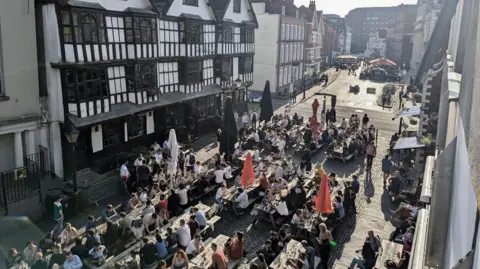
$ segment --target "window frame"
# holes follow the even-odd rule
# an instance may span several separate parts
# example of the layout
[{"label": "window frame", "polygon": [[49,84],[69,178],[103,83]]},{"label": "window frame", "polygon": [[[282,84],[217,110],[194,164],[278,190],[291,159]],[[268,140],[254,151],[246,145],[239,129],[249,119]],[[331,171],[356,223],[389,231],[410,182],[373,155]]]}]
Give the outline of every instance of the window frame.
[{"label": "window frame", "polygon": [[[109,85],[109,81],[107,77],[107,71],[102,69],[98,70],[88,69],[68,69],[62,71],[62,75],[64,83],[63,84],[64,91],[67,91],[66,97],[67,99],[67,103],[80,103],[101,100],[110,97]],[[96,79],[87,78],[87,74],[96,74]],[[96,85],[96,87],[88,88],[88,83]],[[69,80],[69,74],[73,75],[72,76],[72,81]],[[71,92],[74,92],[73,97]],[[83,89],[81,92],[81,87]]]},{"label": "window frame", "polygon": [[[157,88],[158,84],[157,83],[157,72],[156,63],[144,63],[140,64],[136,64],[135,67],[135,73],[136,91],[148,91],[152,89]],[[147,76],[151,76],[149,80]],[[148,68],[148,73],[146,72],[147,70]]]},{"label": "window frame", "polygon": [[[105,22],[105,16],[103,13],[91,11],[78,11],[67,9],[63,9],[61,12],[60,25],[63,42],[66,44],[104,44],[108,42],[108,40]],[[87,22],[83,20],[90,17],[94,21]],[[90,33],[87,35],[86,27],[90,25]],[[95,25],[91,26],[93,22]]]},{"label": "window frame", "polygon": [[179,21],[179,30],[180,40],[179,38],[180,43],[185,44],[203,44],[204,40],[203,36],[204,32],[203,27],[204,24],[199,21],[191,20],[185,20],[183,21]]},{"label": "window frame", "polygon": [[235,33],[235,28],[231,25],[225,25],[223,28],[223,43],[227,43],[229,44],[234,43],[235,39],[234,37]]},{"label": "window frame", "polygon": [[233,13],[241,13],[241,1],[243,0],[233,0]]},{"label": "window frame", "polygon": [[[125,134],[124,133],[124,126],[122,122],[117,121],[113,121],[111,122],[107,122],[102,124],[102,138],[103,148],[111,147],[114,146],[119,145],[123,143],[125,139],[124,138]],[[116,140],[114,143],[110,143],[105,141],[110,141],[112,140]],[[110,134],[106,134],[107,130],[110,130],[111,132]]]},{"label": "window frame", "polygon": [[[203,79],[203,61],[201,60],[197,60],[193,61],[184,61],[183,63],[179,64],[178,73],[179,71],[179,84],[182,85],[188,85],[193,84],[202,83]],[[192,73],[196,73],[196,78],[192,79]],[[195,69],[197,70],[192,70],[194,65],[197,65]]]},{"label": "window frame", "polygon": [[[140,137],[146,135],[147,131],[146,116],[145,114],[139,114],[135,115],[131,115],[127,117],[127,133],[129,141],[131,139],[132,139]],[[131,135],[132,125],[131,126],[133,120],[138,120],[141,119],[141,121],[135,123],[135,125],[137,125],[135,129],[142,131],[144,133],[137,134],[133,136]]]},{"label": "window frame", "polygon": [[194,6],[198,7],[199,6],[198,1],[199,0],[183,0],[182,3],[183,5]]},{"label": "window frame", "polygon": [[[128,44],[158,44],[158,32],[157,18],[153,17],[136,16],[132,15],[124,16],[124,30],[125,42]],[[146,29],[141,25],[145,22],[149,24],[150,29]]]}]

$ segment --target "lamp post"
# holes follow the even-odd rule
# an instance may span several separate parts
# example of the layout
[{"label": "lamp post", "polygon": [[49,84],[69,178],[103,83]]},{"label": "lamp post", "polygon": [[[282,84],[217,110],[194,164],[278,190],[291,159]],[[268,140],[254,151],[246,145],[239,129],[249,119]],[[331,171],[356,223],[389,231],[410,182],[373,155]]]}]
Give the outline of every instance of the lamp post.
[{"label": "lamp post", "polygon": [[303,99],[307,98],[306,97],[306,91],[305,78],[308,73],[306,70],[305,66],[304,68],[303,73]]},{"label": "lamp post", "polygon": [[73,193],[77,193],[77,188],[76,167],[76,161],[75,144],[77,140],[80,133],[73,125],[71,122],[68,122],[66,126],[65,132],[64,134],[68,142],[70,143],[71,147],[71,151],[72,157],[70,161],[72,162],[72,175]]},{"label": "lamp post", "polygon": [[[241,89],[243,86],[243,82],[240,78],[239,76],[234,82],[236,86],[236,88],[241,90]],[[245,95],[244,100],[242,100],[245,104],[245,108],[248,113],[248,93],[246,91],[246,86],[245,88]]]}]

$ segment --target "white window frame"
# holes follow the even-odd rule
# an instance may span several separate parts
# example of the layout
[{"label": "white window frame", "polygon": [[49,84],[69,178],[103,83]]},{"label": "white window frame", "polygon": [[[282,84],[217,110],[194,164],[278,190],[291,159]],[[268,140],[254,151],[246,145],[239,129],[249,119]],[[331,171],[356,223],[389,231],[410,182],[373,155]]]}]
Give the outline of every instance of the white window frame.
[{"label": "white window frame", "polygon": [[281,28],[281,40],[284,40],[285,38],[286,25],[282,23]]},{"label": "white window frame", "polygon": [[283,86],[283,66],[281,66],[279,67],[279,71],[278,82],[279,86]]},{"label": "white window frame", "polygon": [[284,63],[284,44],[281,44],[280,49],[280,63]]}]

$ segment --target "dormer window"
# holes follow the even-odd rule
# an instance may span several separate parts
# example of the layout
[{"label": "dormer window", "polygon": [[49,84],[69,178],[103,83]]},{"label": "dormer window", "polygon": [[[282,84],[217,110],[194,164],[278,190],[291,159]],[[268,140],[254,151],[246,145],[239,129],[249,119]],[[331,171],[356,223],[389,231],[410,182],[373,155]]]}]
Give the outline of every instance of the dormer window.
[{"label": "dormer window", "polygon": [[233,0],[233,12],[236,13],[241,13],[241,0]]},{"label": "dormer window", "polygon": [[198,0],[183,0],[183,5],[197,6],[198,8]]}]

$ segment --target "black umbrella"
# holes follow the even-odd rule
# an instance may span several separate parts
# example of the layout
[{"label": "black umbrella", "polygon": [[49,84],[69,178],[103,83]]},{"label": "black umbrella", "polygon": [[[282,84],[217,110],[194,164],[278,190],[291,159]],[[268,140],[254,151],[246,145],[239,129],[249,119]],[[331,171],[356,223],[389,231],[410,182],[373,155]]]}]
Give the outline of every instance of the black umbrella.
[{"label": "black umbrella", "polygon": [[261,111],[260,114],[259,122],[263,121],[268,122],[272,118],[273,114],[273,108],[271,95],[270,90],[270,83],[267,79],[260,104]]},{"label": "black umbrella", "polygon": [[235,144],[237,141],[238,134],[236,122],[234,114],[232,98],[230,97],[226,97],[223,116],[222,131],[220,141],[220,153],[224,153],[226,155],[226,159],[231,161],[231,157],[235,149]]}]

